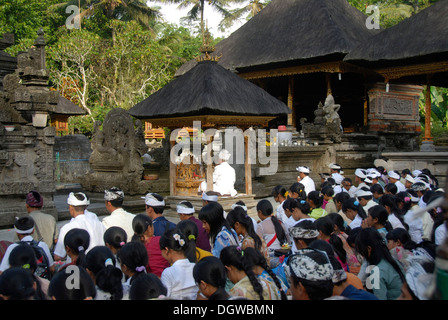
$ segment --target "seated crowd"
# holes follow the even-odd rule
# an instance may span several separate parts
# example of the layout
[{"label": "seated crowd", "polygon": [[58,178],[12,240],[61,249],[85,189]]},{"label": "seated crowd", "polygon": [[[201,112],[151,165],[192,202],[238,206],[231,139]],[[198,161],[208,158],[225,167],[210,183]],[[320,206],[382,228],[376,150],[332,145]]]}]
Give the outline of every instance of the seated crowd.
[{"label": "seated crowd", "polygon": [[[299,177],[289,188],[279,185],[271,190],[276,206],[268,199],[259,200],[255,208],[257,215],[250,216],[244,202],[235,202],[229,212],[225,212],[215,191],[202,194],[203,206],[195,216],[196,209],[189,201],[181,201],[176,208],[180,221],[176,224],[164,218],[165,200],[157,193],[148,193],[144,198],[146,209],[144,213],[132,214],[123,209],[124,192],[118,188],[105,189],[104,200],[110,215],[101,220],[87,209],[91,202],[83,192],[71,193],[67,199],[71,220],[59,229],[42,212],[42,196],[36,191],[29,192],[26,202],[29,214],[15,220],[14,227],[18,240],[8,245],[0,263],[0,298],[17,300],[146,300],[150,299],[211,300],[245,299],[252,300],[308,300],[341,299],[361,300],[434,299],[428,292],[433,282],[437,247],[445,241],[446,225],[440,200],[445,194],[428,170],[385,171],[382,167],[356,170],[354,180],[343,176],[342,168],[336,164],[329,164],[330,173],[320,174],[322,181],[317,188],[310,176],[310,167],[298,166]],[[76,285],[68,286],[68,280],[76,272]]]}]

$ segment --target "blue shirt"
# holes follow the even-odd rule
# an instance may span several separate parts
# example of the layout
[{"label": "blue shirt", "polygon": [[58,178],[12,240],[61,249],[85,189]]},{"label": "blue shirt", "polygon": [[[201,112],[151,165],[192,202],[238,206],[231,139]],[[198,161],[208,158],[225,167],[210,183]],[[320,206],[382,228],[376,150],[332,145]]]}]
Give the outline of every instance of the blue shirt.
[{"label": "blue shirt", "polygon": [[340,295],[349,299],[354,300],[379,300],[375,295],[371,293],[364,290],[355,288],[353,285],[348,285]]},{"label": "blue shirt", "polygon": [[154,231],[154,235],[157,236],[162,236],[165,231],[171,229],[175,228],[176,226],[177,225],[172,222],[168,221],[165,217],[161,216],[156,218],[153,220]]}]

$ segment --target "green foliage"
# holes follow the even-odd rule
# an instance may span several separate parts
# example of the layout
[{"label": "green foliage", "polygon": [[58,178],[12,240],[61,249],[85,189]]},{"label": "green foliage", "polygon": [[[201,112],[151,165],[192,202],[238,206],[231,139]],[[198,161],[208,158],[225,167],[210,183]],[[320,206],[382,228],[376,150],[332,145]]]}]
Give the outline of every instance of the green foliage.
[{"label": "green foliage", "polygon": [[388,28],[397,24],[407,18],[415,14],[439,0],[370,0],[347,0],[350,4],[362,12],[366,14],[366,10],[368,6],[373,5],[377,6],[380,12],[380,24],[381,28]]},{"label": "green foliage", "polygon": [[[437,128],[448,128],[448,88],[443,88],[431,86],[431,117],[432,127]],[[427,88],[425,88],[421,95],[419,102],[419,108],[421,119],[422,126],[424,127],[426,114],[425,110],[426,100],[426,92]]]}]

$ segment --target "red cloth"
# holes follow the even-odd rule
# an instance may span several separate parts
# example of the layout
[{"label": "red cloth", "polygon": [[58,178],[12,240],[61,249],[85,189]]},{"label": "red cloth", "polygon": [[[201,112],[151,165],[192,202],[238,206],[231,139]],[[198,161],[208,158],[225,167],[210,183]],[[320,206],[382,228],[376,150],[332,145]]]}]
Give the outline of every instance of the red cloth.
[{"label": "red cloth", "polygon": [[148,264],[146,267],[146,272],[154,274],[160,278],[162,273],[165,268],[169,267],[169,263],[163,256],[160,248],[159,243],[161,236],[153,236],[149,241],[144,244],[147,250],[148,256]]}]

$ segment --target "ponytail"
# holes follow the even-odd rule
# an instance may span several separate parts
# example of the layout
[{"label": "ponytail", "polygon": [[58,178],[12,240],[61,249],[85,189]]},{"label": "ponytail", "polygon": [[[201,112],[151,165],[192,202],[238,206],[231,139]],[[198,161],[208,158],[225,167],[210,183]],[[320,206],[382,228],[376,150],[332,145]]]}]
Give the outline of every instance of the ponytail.
[{"label": "ponytail", "polygon": [[253,271],[253,264],[247,259],[243,259],[246,250],[242,250],[241,247],[233,246],[228,246],[223,248],[220,254],[220,259],[225,266],[233,266],[237,269],[245,272],[248,278],[251,283],[254,290],[259,296],[260,300],[264,300],[263,293],[263,288],[257,277]]}]

